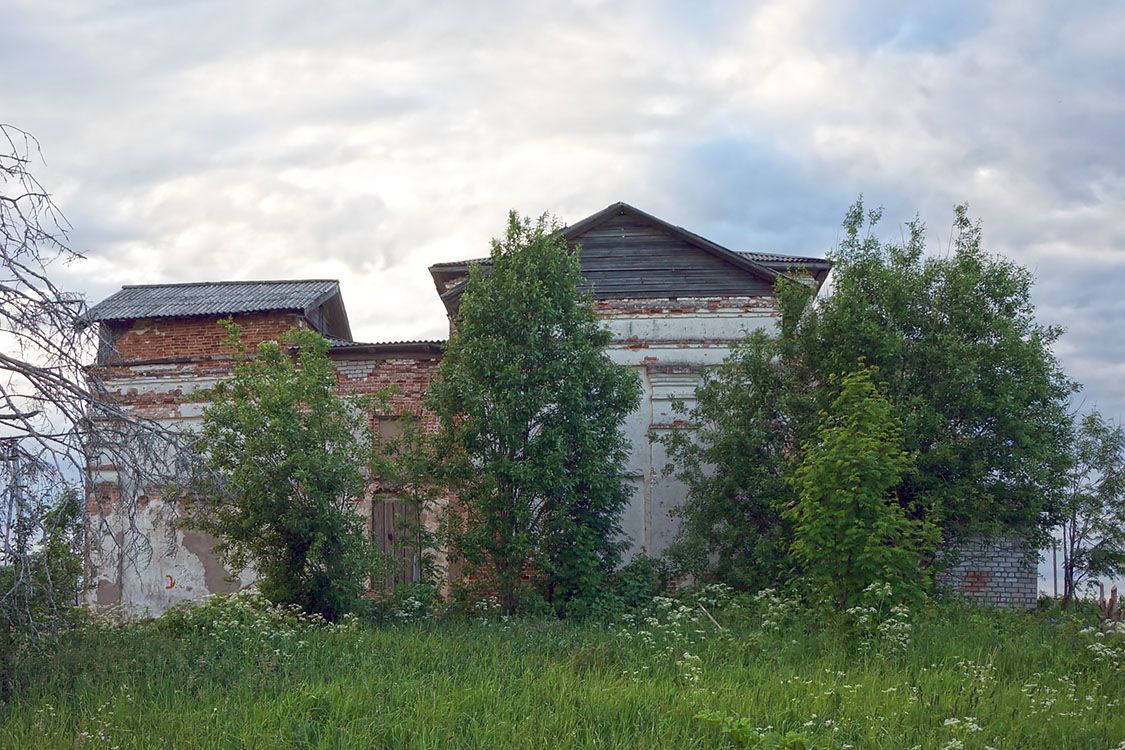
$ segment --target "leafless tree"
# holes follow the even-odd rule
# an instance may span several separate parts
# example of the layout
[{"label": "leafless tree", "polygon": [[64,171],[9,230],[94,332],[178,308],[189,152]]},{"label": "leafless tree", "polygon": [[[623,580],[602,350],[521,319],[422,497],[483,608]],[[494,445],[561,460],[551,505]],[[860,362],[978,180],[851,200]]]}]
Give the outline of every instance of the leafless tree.
[{"label": "leafless tree", "polygon": [[99,509],[98,497],[87,496],[88,479],[97,476],[103,488],[111,485],[118,533],[114,535],[118,566],[139,565],[151,551],[149,537],[138,533],[120,534],[120,521],[135,528],[137,499],[149,488],[169,486],[187,465],[178,434],[128,412],[115,403],[102,384],[94,362],[98,347],[97,326],[88,323],[84,298],[59,287],[51,277],[62,265],[81,261],[83,257],[68,244],[69,223],[30,169],[41,158],[38,142],[24,130],[0,123],[0,520],[0,629],[34,631],[58,626],[61,614],[79,600],[82,575],[73,570],[88,533],[101,533],[96,512],[84,523],[84,500]]}]

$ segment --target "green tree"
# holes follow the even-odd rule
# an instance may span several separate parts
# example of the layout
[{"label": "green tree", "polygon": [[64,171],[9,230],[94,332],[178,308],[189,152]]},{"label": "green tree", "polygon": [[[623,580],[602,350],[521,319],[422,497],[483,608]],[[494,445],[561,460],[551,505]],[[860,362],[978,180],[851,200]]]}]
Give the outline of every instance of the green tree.
[{"label": "green tree", "polygon": [[876,386],[902,423],[903,449],[916,456],[916,468],[903,476],[895,490],[903,506],[939,526],[947,538],[1017,533],[1031,546],[1043,543],[1061,499],[1068,458],[1068,401],[1076,387],[1064,374],[1051,348],[1062,330],[1037,323],[1031,299],[1032,277],[1024,268],[983,251],[980,225],[971,222],[964,206],[957,207],[949,252],[926,257],[924,226],[913,220],[900,240],[884,241],[875,233],[882,214],[856,203],[845,216],[843,240],[829,256],[834,264],[828,290],[816,297],[798,276],[781,277],[775,288],[780,317],[772,339],[756,333],[726,363],[705,374],[691,418],[701,426],[695,439],[676,435],[668,440],[677,471],[688,487],[683,533],[676,548],[691,551],[695,564],[733,584],[757,587],[778,583],[784,567],[754,563],[750,556],[763,549],[768,557],[790,533],[780,512],[792,498],[782,484],[788,470],[779,456],[796,454],[817,432],[820,414],[831,406],[837,391],[827,383],[854,370],[861,358],[875,368]]},{"label": "green tree", "polygon": [[242,343],[239,326],[227,320],[228,344],[237,352],[232,374],[200,396],[207,401],[197,447],[210,479],[194,493],[191,522],[221,539],[217,551],[237,570],[251,564],[257,569],[259,589],[273,602],[294,604],[332,620],[353,608],[364,591],[376,557],[354,502],[365,494],[364,468],[372,460],[368,401],[338,396],[335,368],[327,355],[327,343],[318,333],[292,329],[280,344],[269,340],[250,353]]},{"label": "green tree", "polygon": [[1073,446],[1073,465],[1067,476],[1068,485],[1061,509],[1060,533],[1063,552],[1064,593],[1063,606],[1067,606],[1077,594],[1080,587],[1098,577],[1120,575],[1125,569],[1125,428],[1108,423],[1096,409],[1084,417],[1076,425]]},{"label": "green tree", "polygon": [[[80,553],[83,524],[82,510],[77,487],[64,488],[56,498],[38,497],[29,491],[21,502],[30,508],[18,524],[12,524],[12,533],[0,555],[0,591],[14,591],[0,611],[0,630],[11,629],[29,631],[34,627],[57,627],[71,621],[73,614],[72,607],[78,605],[83,581],[83,562]],[[8,491],[14,492],[20,489],[14,484]],[[31,523],[31,518],[39,519],[39,523]]]},{"label": "green tree", "polygon": [[808,585],[828,591],[838,609],[846,609],[867,586],[876,583],[889,584],[900,599],[925,590],[924,560],[932,555],[937,542],[936,530],[924,520],[910,518],[895,491],[914,464],[912,455],[903,450],[902,428],[891,404],[877,391],[871,367],[847,374],[840,380],[839,390],[829,409],[821,415],[815,437],[804,445],[792,480],[799,497],[782,513],[793,525],[792,555]]},{"label": "green tree", "polygon": [[513,610],[523,574],[533,573],[543,595],[561,614],[590,599],[621,558],[620,517],[630,494],[620,472],[628,449],[619,425],[639,401],[639,384],[634,373],[611,362],[605,352],[610,336],[599,326],[590,295],[580,292],[581,277],[578,253],[569,249],[556,224],[544,216],[533,222],[512,212],[504,238],[492,242],[490,269],[473,268],[461,300],[453,332],[429,395],[429,404],[440,419],[445,473],[459,499],[447,520],[452,547],[476,577],[493,579],[506,610]]},{"label": "green tree", "polygon": [[706,374],[697,391],[692,420],[697,427],[675,430],[661,437],[678,463],[678,475],[688,488],[690,498],[679,511],[681,530],[665,554],[679,569],[700,575],[706,571],[732,586],[753,590],[771,585],[783,577],[791,532],[781,513],[793,497],[787,456],[785,398],[789,390],[788,372],[777,364],[777,341],[758,330],[736,345],[727,360]]},{"label": "green tree", "polygon": [[789,331],[782,327],[783,357],[809,398],[793,400],[792,408],[799,439],[805,439],[813,423],[812,412],[825,408],[829,394],[815,385],[852,369],[860,356],[879,370],[879,388],[902,418],[906,449],[917,455],[918,469],[906,476],[898,491],[904,502],[915,504],[952,537],[1016,532],[1032,544],[1041,544],[1060,496],[1068,458],[1068,400],[1076,388],[1063,372],[1051,348],[1062,329],[1037,323],[1031,296],[1033,281],[1030,272],[1006,259],[984,252],[980,224],[971,222],[965,206],[956,207],[950,253],[926,258],[924,226],[917,220],[909,223],[902,242],[883,242],[875,232],[881,211],[866,212],[858,202],[846,216],[844,239],[831,257],[834,262],[832,293],[801,309]]}]

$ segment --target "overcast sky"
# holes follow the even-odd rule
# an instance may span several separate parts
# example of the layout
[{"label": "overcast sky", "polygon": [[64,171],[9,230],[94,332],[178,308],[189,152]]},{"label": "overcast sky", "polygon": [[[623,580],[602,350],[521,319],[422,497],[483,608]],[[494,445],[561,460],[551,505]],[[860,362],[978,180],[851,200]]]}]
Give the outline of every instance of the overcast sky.
[{"label": "overcast sky", "polygon": [[442,338],[446,320],[425,267],[432,262],[484,255],[511,207],[530,214],[549,210],[569,223],[620,199],[735,249],[819,255],[834,245],[845,209],[860,193],[886,208],[888,234],[916,212],[928,223],[935,252],[948,240],[952,204],[966,200],[984,222],[987,245],[1035,270],[1040,318],[1068,328],[1057,350],[1092,402],[1117,419],[1125,414],[1125,11],[1117,4],[830,2],[397,2],[0,2],[0,119],[38,135],[48,164],[38,170],[75,226],[73,239],[89,259],[67,270],[63,281],[97,301],[125,283],[296,277],[339,277],[357,339]]}]

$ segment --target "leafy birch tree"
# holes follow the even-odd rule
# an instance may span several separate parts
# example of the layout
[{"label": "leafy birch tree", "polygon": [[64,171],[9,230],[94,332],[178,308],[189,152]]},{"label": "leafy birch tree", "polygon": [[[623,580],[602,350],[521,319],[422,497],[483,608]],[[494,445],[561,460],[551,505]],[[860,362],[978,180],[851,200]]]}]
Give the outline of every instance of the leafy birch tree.
[{"label": "leafy birch tree", "polygon": [[792,554],[808,585],[828,592],[837,608],[844,611],[871,583],[889,584],[897,600],[916,597],[927,590],[923,561],[934,552],[938,538],[935,527],[923,519],[912,518],[896,493],[904,477],[913,468],[914,456],[903,450],[904,438],[900,422],[891,404],[877,391],[872,368],[861,368],[840,379],[838,392],[829,409],[822,413],[816,435],[804,445],[792,480],[799,494],[783,513],[793,526]]}]

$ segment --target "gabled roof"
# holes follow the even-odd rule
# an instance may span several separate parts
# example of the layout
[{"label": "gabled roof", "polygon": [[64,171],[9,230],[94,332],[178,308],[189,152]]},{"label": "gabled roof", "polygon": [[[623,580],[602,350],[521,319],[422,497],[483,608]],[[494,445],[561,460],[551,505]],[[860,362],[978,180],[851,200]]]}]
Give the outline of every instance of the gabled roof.
[{"label": "gabled roof", "polygon": [[617,202],[596,213],[565,228],[561,234],[569,240],[575,238],[618,216],[631,215],[649,222],[662,229],[670,235],[679,238],[703,251],[727,261],[764,279],[771,282],[781,274],[752,259],[743,256],[681,227],[676,226],[623,202]]},{"label": "gabled roof", "polygon": [[345,339],[351,339],[351,331],[343,305],[338,281],[326,279],[305,280],[232,281],[142,285],[128,285],[88,310],[84,319],[89,323],[155,318],[208,316],[280,311],[298,313],[308,318],[318,331]]},{"label": "gabled roof", "polygon": [[[735,252],[681,227],[676,226],[623,202],[617,202],[594,214],[564,228],[560,233],[568,240],[572,240],[619,216],[631,215],[658,227],[668,234],[701,251],[726,261],[735,267],[772,284],[776,278],[795,268],[809,270],[819,287],[832,264],[822,258],[751,252]],[[475,265],[490,265],[491,258],[474,259],[432,264],[429,269],[442,300],[449,306],[464,289],[469,268]]]}]

